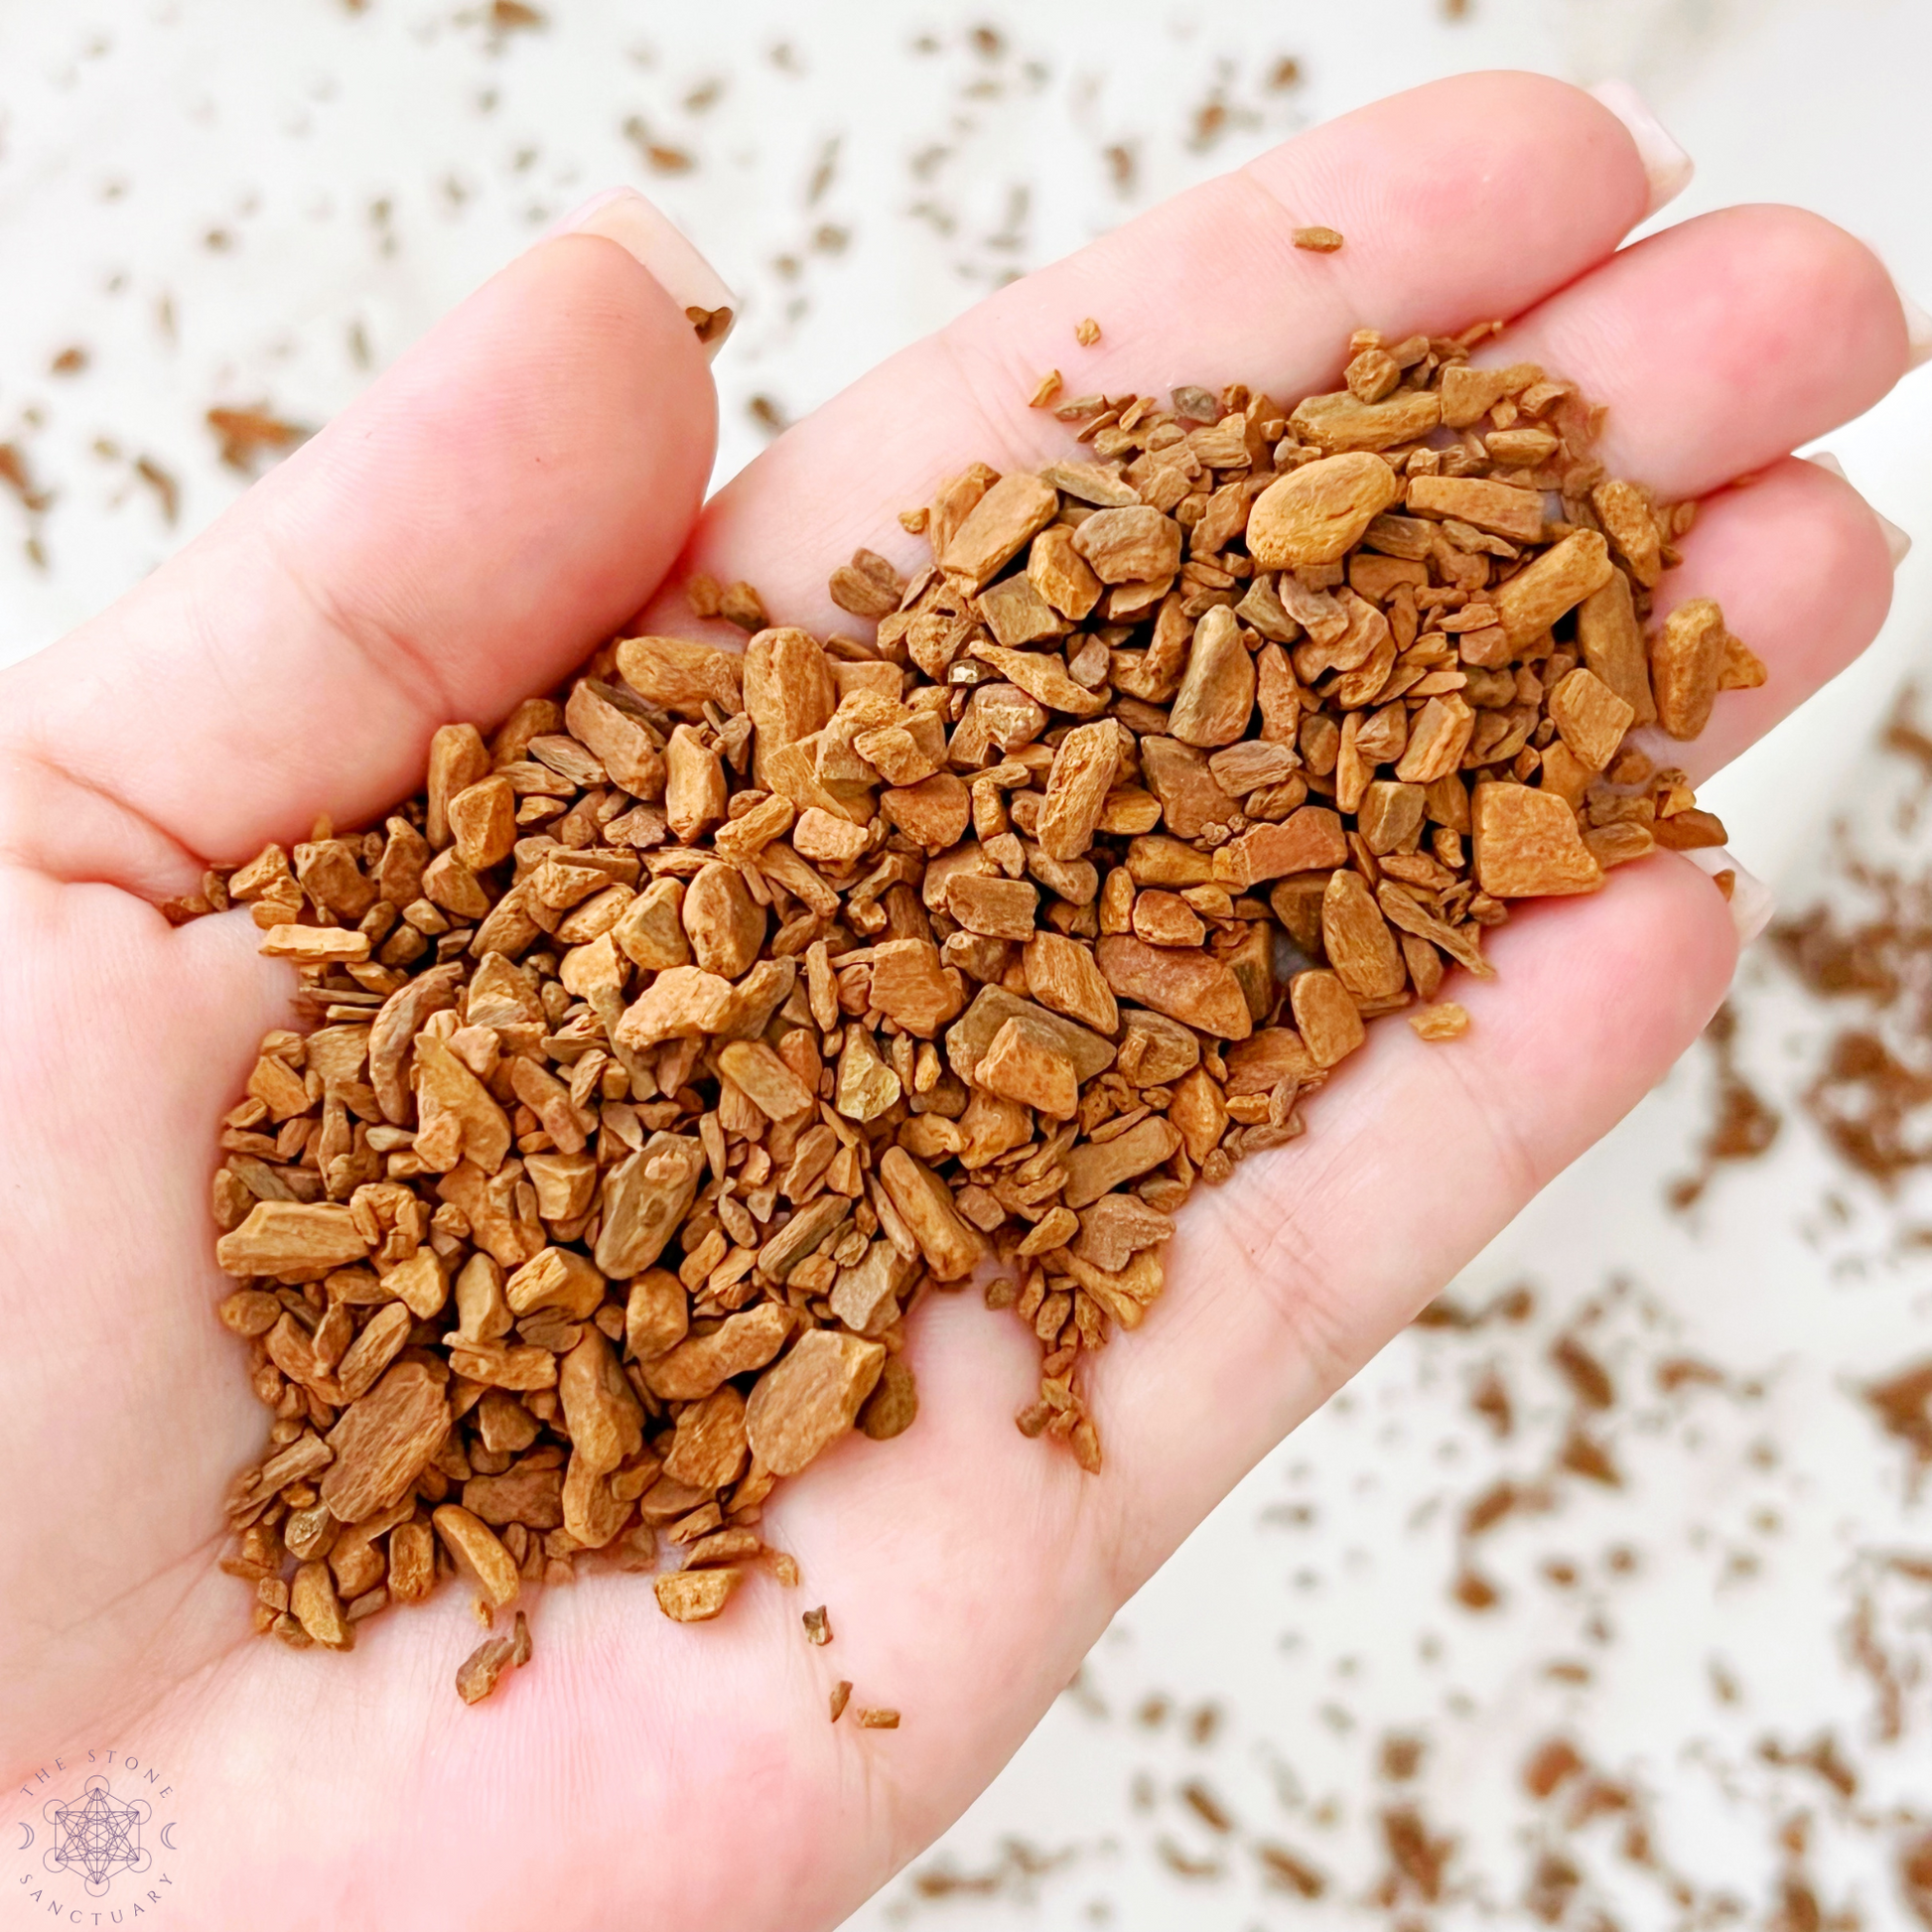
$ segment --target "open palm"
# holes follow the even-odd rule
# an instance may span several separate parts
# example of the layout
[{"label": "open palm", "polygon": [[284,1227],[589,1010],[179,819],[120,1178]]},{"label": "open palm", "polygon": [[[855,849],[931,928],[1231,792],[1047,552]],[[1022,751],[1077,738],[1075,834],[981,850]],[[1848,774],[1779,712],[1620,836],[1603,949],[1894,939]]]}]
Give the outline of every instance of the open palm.
[{"label": "open palm", "polygon": [[[450,1695],[451,1674],[479,1637],[463,1591],[382,1618],[346,1658],[254,1640],[243,1587],[216,1573],[222,1493],[263,1433],[236,1344],[219,1330],[207,1184],[214,1139],[267,1028],[290,1023],[293,981],[240,913],[171,929],[153,904],[328,812],[356,824],[418,786],[429,732],[453,718],[490,724],[625,624],[688,630],[671,566],[753,579],[779,620],[832,629],[825,572],[974,457],[1020,468],[1054,454],[1065,432],[1025,397],[1088,313],[1105,324],[1076,384],[1104,392],[1247,379],[1287,396],[1329,385],[1351,327],[1441,334],[1511,317],[1505,359],[1535,358],[1611,405],[1602,451],[1614,471],[1706,504],[1658,607],[1709,594],[1772,669],[1766,687],[1729,698],[1688,760],[1701,778],[1852,660],[1883,618],[1892,574],[1879,522],[1844,482],[1785,453],[1872,403],[1908,365],[1907,325],[1883,267],[1848,235],[1790,208],[1732,208],[1615,253],[1651,197],[1631,136],[1587,95],[1529,75],[1486,75],[1437,84],[1318,129],[1002,293],[802,423],[701,512],[715,410],[701,349],[666,292],[618,245],[581,234],[546,241],[482,290],[332,427],[119,607],[0,681],[0,1791],[98,1740],[165,1766],[183,1819],[169,1912],[191,1924],[786,1928],[832,1925],[952,1820],[1016,1747],[1115,1610],[1248,1467],[1382,1345],[1534,1191],[1622,1116],[1698,1033],[1730,977],[1736,931],[1707,878],[1669,857],[1620,871],[1598,897],[1524,912],[1494,939],[1500,982],[1465,989],[1475,1028],[1448,1049],[1387,1027],[1311,1106],[1311,1134],[1187,1204],[1152,1318],[1090,1371],[1109,1459],[1097,1478],[1012,1427],[1038,1370],[1032,1338],[967,1296],[928,1297],[910,1326],[922,1414],[899,1441],[843,1443],[768,1506],[764,1533],[803,1567],[801,1592],[758,1581],[717,1624],[672,1625],[639,1579],[595,1574],[542,1602],[536,1664],[476,1710]],[[837,1677],[906,1716],[897,1733],[828,1725],[825,1694]],[[1340,255],[1296,252],[1290,231],[1318,220],[1345,232]],[[837,1636],[828,1650],[804,1642],[799,1609],[826,1601]]]}]

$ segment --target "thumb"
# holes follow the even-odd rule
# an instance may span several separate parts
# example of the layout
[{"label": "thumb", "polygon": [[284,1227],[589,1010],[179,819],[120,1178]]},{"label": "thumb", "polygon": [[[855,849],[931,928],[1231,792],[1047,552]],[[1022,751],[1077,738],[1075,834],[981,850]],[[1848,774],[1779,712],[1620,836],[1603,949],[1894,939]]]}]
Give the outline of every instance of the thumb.
[{"label": "thumb", "polygon": [[730,293],[693,247],[639,195],[604,196],[473,294],[333,423],[147,581],[96,620],[0,678],[0,849],[59,878],[108,880],[151,895],[182,890],[206,860],[242,860],[269,839],[303,835],[319,811],[355,823],[419,782],[429,733],[447,721],[494,722],[521,696],[552,684],[645,602],[679,551],[701,503],[716,441],[716,403],[706,355],[729,325]]}]

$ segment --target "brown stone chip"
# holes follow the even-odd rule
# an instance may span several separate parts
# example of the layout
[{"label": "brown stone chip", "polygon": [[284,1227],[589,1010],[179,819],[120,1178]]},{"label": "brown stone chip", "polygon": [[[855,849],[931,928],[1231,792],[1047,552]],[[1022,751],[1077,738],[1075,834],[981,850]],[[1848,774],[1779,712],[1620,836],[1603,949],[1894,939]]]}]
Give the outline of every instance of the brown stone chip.
[{"label": "brown stone chip", "polygon": [[1063,861],[1077,859],[1089,849],[1119,765],[1120,732],[1105,721],[1073,728],[1059,744],[1048,776],[1045,797],[1036,817],[1035,834],[1041,849],[1051,858]]},{"label": "brown stone chip", "polygon": [[1479,888],[1497,898],[1590,893],[1602,885],[1602,870],[1584,844],[1575,812],[1560,796],[1515,784],[1487,782],[1476,785],[1473,802],[1473,862]]},{"label": "brown stone chip", "polygon": [[1070,677],[1063,658],[1048,652],[1010,650],[991,643],[974,643],[970,655],[992,667],[1002,677],[1018,687],[1040,706],[1082,718],[1094,718],[1106,709],[1106,699]]},{"label": "brown stone chip", "polygon": [[1699,598],[1673,609],[1651,647],[1650,674],[1658,721],[1672,738],[1685,739],[1696,737],[1708,721],[1724,677],[1727,636],[1719,605],[1714,599]]},{"label": "brown stone chip", "polygon": [[530,1529],[548,1530],[560,1527],[563,1521],[561,1497],[562,1471],[558,1467],[516,1464],[500,1475],[474,1475],[463,1487],[463,1507],[495,1529],[519,1522]]},{"label": "brown stone chip", "polygon": [[653,1264],[692,1201],[706,1161],[701,1144],[693,1139],[658,1132],[606,1175],[601,1195],[602,1221],[595,1251],[596,1267],[608,1278],[629,1277]]},{"label": "brown stone chip", "polygon": [[893,1206],[911,1235],[935,1280],[952,1281],[969,1274],[985,1252],[984,1239],[957,1213],[949,1187],[926,1167],[897,1146],[888,1150],[880,1163],[880,1177]]},{"label": "brown stone chip", "polygon": [[1474,478],[1421,475],[1408,480],[1406,500],[1408,509],[1420,515],[1453,519],[1521,544],[1539,541],[1544,527],[1543,497],[1541,491]]},{"label": "brown stone chip", "polygon": [[1628,566],[1631,577],[1643,588],[1655,587],[1662,570],[1662,537],[1656,516],[1645,492],[1629,483],[1608,479],[1592,487],[1589,498],[1605,533]]},{"label": "brown stone chip", "polygon": [[334,1650],[347,1650],[353,1647],[353,1627],[345,1617],[328,1562],[313,1561],[300,1564],[291,1587],[289,1608],[312,1640]]},{"label": "brown stone chip", "polygon": [[898,1727],[901,1715],[897,1710],[882,1708],[866,1708],[858,1711],[857,1722],[863,1729],[895,1729]]},{"label": "brown stone chip", "polygon": [[1033,936],[1039,894],[1035,886],[1025,881],[957,874],[947,884],[946,908],[965,930],[989,937],[1026,942]]},{"label": "brown stone chip", "polygon": [[367,933],[327,927],[285,924],[268,927],[259,949],[268,956],[285,958],[308,964],[358,963],[369,958],[370,942]]},{"label": "brown stone chip", "polygon": [[1046,1043],[1019,1018],[1007,1021],[978,1061],[975,1082],[990,1092],[1024,1105],[1051,1120],[1070,1120],[1078,1109],[1079,1083],[1070,1058]]},{"label": "brown stone chip", "polygon": [[340,1522],[355,1522],[399,1500],[409,1489],[447,1434],[451,1419],[442,1384],[423,1363],[402,1360],[390,1368],[370,1392],[348,1406],[326,1440],[335,1457],[321,1483],[321,1500]]},{"label": "brown stone chip", "polygon": [[1252,1030],[1252,1020],[1241,984],[1229,967],[1205,953],[1183,953],[1148,945],[1136,937],[1121,935],[1100,938],[1095,949],[1098,967],[1114,994],[1227,1040],[1245,1038]]},{"label": "brown stone chip", "polygon": [[672,1620],[684,1623],[706,1621],[719,1615],[743,1580],[744,1572],[733,1565],[657,1575],[652,1583],[661,1611]]},{"label": "brown stone chip", "polygon": [[462,1506],[448,1504],[438,1508],[432,1516],[433,1527],[462,1569],[474,1576],[495,1606],[502,1607],[515,1597],[521,1583],[515,1562],[496,1535],[481,1519]]},{"label": "brown stone chip", "polygon": [[686,1407],[679,1415],[672,1447],[663,1463],[665,1475],[696,1490],[720,1490],[732,1484],[742,1475],[749,1451],[746,1399],[729,1383],[709,1396]]},{"label": "brown stone chip", "polygon": [[1343,237],[1338,231],[1328,227],[1316,225],[1297,228],[1293,233],[1292,239],[1295,248],[1314,252],[1329,253],[1339,250],[1343,245]]},{"label": "brown stone chip", "polygon": [[752,1450],[761,1466],[778,1475],[796,1474],[851,1426],[880,1377],[887,1356],[883,1344],[819,1328],[801,1336],[780,1362],[760,1377],[746,1408],[746,1428]]},{"label": "brown stone chip", "polygon": [[1376,404],[1364,404],[1346,389],[1336,393],[1307,398],[1290,416],[1290,428],[1307,442],[1329,454],[1350,451],[1383,451],[1427,436],[1441,421],[1441,403],[1434,391],[1402,391]]},{"label": "brown stone chip", "polygon": [[1213,748],[1231,745],[1245,734],[1257,693],[1257,673],[1232,613],[1224,606],[1214,606],[1197,622],[1182,679],[1169,717],[1169,730],[1175,739],[1192,746]]},{"label": "brown stone chip", "polygon": [[1073,548],[1103,584],[1165,583],[1179,569],[1182,532],[1180,525],[1151,505],[1139,504],[1129,507],[1101,508],[1081,522],[1073,534]]},{"label": "brown stone chip", "polygon": [[1298,974],[1290,984],[1292,1012],[1310,1056],[1317,1067],[1328,1068],[1364,1042],[1365,1031],[1359,1011],[1338,974],[1329,971],[1313,970]]},{"label": "brown stone chip", "polygon": [[1339,869],[1330,874],[1321,903],[1320,940],[1329,963],[1347,991],[1359,999],[1386,999],[1402,991],[1408,975],[1394,936],[1365,880],[1355,871]]},{"label": "brown stone chip", "polygon": [[669,1400],[697,1400],[710,1395],[732,1377],[763,1366],[775,1356],[793,1328],[789,1310],[777,1305],[766,1304],[732,1315],[711,1333],[686,1339],[645,1366],[643,1379],[653,1395]]},{"label": "brown stone chip", "polygon": [[1299,809],[1280,822],[1260,825],[1221,846],[1213,856],[1213,877],[1233,889],[1242,891],[1260,882],[1288,875],[1336,867],[1346,863],[1347,851],[1340,817],[1329,807],[1311,805]]},{"label": "brown stone chip", "polygon": [[957,1015],[964,1003],[964,988],[958,972],[943,963],[937,948],[927,939],[906,939],[889,941],[875,949],[871,965],[871,998],[876,1007],[904,1030],[922,1037],[930,1037]]},{"label": "brown stone chip", "polygon": [[1063,1157],[1068,1176],[1061,1195],[1066,1206],[1078,1210],[1168,1160],[1181,1144],[1178,1132],[1161,1116],[1152,1116],[1105,1142],[1084,1142]]},{"label": "brown stone chip", "polygon": [[1089,948],[1066,936],[1049,931],[1035,931],[1027,942],[1024,967],[1030,991],[1040,1004],[1110,1037],[1119,1026],[1119,1007]]},{"label": "brown stone chip", "polygon": [[866,548],[855,552],[850,563],[833,571],[828,588],[834,603],[852,615],[876,620],[897,610],[905,584],[889,560]]},{"label": "brown stone chip", "polygon": [[263,1200],[256,1202],[241,1225],[216,1243],[216,1259],[225,1273],[240,1277],[264,1276],[291,1284],[322,1280],[337,1269],[366,1258],[371,1245],[348,1206],[330,1203],[306,1204],[291,1200]]},{"label": "brown stone chip", "polygon": [[970,579],[974,589],[991,578],[1051,520],[1060,502],[1056,489],[1036,477],[1021,473],[1002,478],[985,492],[952,537],[939,561],[944,569]]},{"label": "brown stone chip", "polygon": [[475,1705],[489,1697],[494,1691],[502,1675],[515,1661],[516,1642],[512,1637],[493,1637],[484,1640],[459,1667],[456,1677],[458,1695],[466,1705]]},{"label": "brown stone chip", "polygon": [[1580,667],[1566,675],[1548,697],[1548,712],[1567,746],[1585,769],[1592,773],[1603,770],[1612,760],[1635,717],[1634,708],[1589,670]]},{"label": "brown stone chip", "polygon": [[916,1384],[912,1371],[901,1355],[888,1354],[878,1383],[862,1405],[857,1418],[857,1429],[871,1441],[889,1441],[903,1433],[916,1419],[918,1408]]},{"label": "brown stone chip", "polygon": [[576,1459],[598,1473],[607,1472],[636,1453],[641,1444],[642,1410],[610,1342],[598,1326],[586,1325],[560,1363],[557,1390]]},{"label": "brown stone chip", "polygon": [[[979,613],[999,644],[1018,647],[1062,635],[1067,627],[1060,614],[1028,575],[1016,575],[987,588],[978,599]],[[1035,540],[1035,549],[1051,534],[1050,530]],[[1058,534],[1069,537],[1070,533],[1058,528]]]},{"label": "brown stone chip", "polygon": [[[1075,622],[1087,617],[1101,596],[1103,585],[1074,545],[1074,531],[1060,525],[1049,525],[1035,537],[1030,549],[1026,579],[1040,600],[1059,618]],[[1001,644],[1011,642],[993,626]]]},{"label": "brown stone chip", "polygon": [[1389,464],[1369,454],[1346,454],[1308,463],[1271,483],[1254,502],[1247,524],[1248,546],[1255,563],[1269,569],[1290,569],[1334,563],[1354,547],[1375,517],[1399,496],[1402,487]]},{"label": "brown stone chip", "polygon": [[841,1679],[834,1687],[829,1696],[830,1722],[836,1725],[847,1707],[853,1688],[852,1682]]},{"label": "brown stone chip", "polygon": [[1107,1040],[1089,1029],[1057,1017],[1000,987],[988,986],[980,991],[967,1013],[947,1034],[945,1043],[948,1062],[954,1074],[967,1083],[976,1082],[980,1060],[1002,1029],[1017,1017],[1041,1043],[1068,1057],[1083,1083],[1113,1064],[1114,1050]]},{"label": "brown stone chip", "polygon": [[729,1042],[718,1051],[719,1069],[770,1119],[790,1120],[812,1108],[817,1094],[763,1041],[741,1040]]},{"label": "brown stone chip", "polygon": [[1509,649],[1519,650],[1609,581],[1614,567],[1600,533],[1577,529],[1504,583],[1490,598]]},{"label": "brown stone chip", "polygon": [[709,645],[668,637],[642,636],[624,640],[617,646],[617,666],[627,684],[649,704],[679,716],[701,720],[707,702],[728,715],[740,711],[744,657]]},{"label": "brown stone chip", "polygon": [[1439,1041],[1457,1037],[1468,1031],[1470,1017],[1461,1006],[1451,1001],[1420,1008],[1407,1015],[1408,1023],[1420,1038],[1429,1041]]}]

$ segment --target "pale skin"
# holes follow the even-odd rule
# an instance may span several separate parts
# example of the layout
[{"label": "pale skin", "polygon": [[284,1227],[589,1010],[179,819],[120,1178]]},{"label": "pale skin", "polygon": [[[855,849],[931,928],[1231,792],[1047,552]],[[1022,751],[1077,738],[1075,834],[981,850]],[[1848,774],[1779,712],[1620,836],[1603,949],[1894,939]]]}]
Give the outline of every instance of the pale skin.
[{"label": "pale skin", "polygon": [[[327,813],[357,825],[417,786],[431,730],[452,718],[490,724],[621,628],[692,629],[672,582],[687,568],[753,578],[783,621],[837,628],[824,577],[861,542],[912,561],[893,516],[975,457],[1003,468],[1045,459],[1065,432],[1024,398],[1046,366],[1101,391],[1247,379],[1282,397],[1329,386],[1349,328],[1450,333],[1491,315],[1512,320],[1499,359],[1536,358],[1607,403],[1610,467],[1705,507],[1658,605],[1711,594],[1771,669],[1765,687],[1728,695],[1684,763],[1701,779],[1766,731],[1867,644],[1886,611],[1892,571],[1878,520],[1845,482],[1786,453],[1871,405],[1907,367],[1907,326],[1884,268],[1852,237],[1796,209],[1731,208],[1613,254],[1646,207],[1647,182],[1629,134],[1587,95],[1529,75],[1453,79],[1326,125],[1004,292],[824,406],[702,509],[716,412],[702,352],[664,290],[614,242],[576,235],[541,243],[474,296],[353,407],[162,570],[73,636],[0,677],[0,1467],[1,1818],[39,1817],[19,1786],[39,1765],[108,1743],[163,1765],[179,1792],[173,1923],[357,1925],[800,1928],[835,1924],[957,1817],[1022,1740],[1122,1602],[1249,1468],[1388,1340],[1535,1191],[1616,1122],[1697,1035],[1730,979],[1736,933],[1711,880],[1670,855],[1618,872],[1600,897],[1526,909],[1492,937],[1497,982],[1452,981],[1474,1028],[1443,1047],[1392,1022],[1311,1106],[1309,1136],[1185,1207],[1163,1302],[1090,1377],[1108,1460],[1097,1479],[1014,1429],[1038,1353],[1017,1322],[962,1295],[929,1298],[910,1324],[921,1417],[894,1444],[845,1443],[773,1498],[765,1528],[803,1567],[798,1591],[759,1578],[713,1625],[671,1625],[638,1578],[596,1574],[535,1603],[536,1660],[474,1710],[450,1686],[479,1633],[463,1588],[377,1620],[345,1658],[252,1637],[244,1586],[216,1572],[222,1492],[265,1440],[237,1343],[218,1328],[207,1185],[216,1134],[267,1028],[288,1023],[293,979],[239,914],[171,929],[153,904]],[[896,1733],[827,1724],[829,1687],[906,1714]],[[1336,256],[1295,252],[1289,231],[1318,219],[1349,237]],[[807,1646],[799,1612],[830,1604],[835,1644]],[[1079,350],[1072,325],[1092,313],[1104,339]]]}]

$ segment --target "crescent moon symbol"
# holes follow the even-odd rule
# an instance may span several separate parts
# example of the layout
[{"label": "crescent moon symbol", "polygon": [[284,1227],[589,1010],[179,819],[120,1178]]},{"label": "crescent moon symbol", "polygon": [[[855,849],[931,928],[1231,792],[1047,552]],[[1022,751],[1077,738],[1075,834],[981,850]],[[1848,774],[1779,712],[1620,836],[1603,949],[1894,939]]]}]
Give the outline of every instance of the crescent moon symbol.
[{"label": "crescent moon symbol", "polygon": [[28,1823],[22,1820],[22,1826],[24,1837],[20,1849],[24,1851],[31,1848],[34,1838],[33,1827]]},{"label": "crescent moon symbol", "polygon": [[162,1830],[160,1834],[160,1842],[167,1849],[171,1851],[180,1849],[173,1846],[168,1834],[174,1829],[177,1822],[171,1820]]}]

